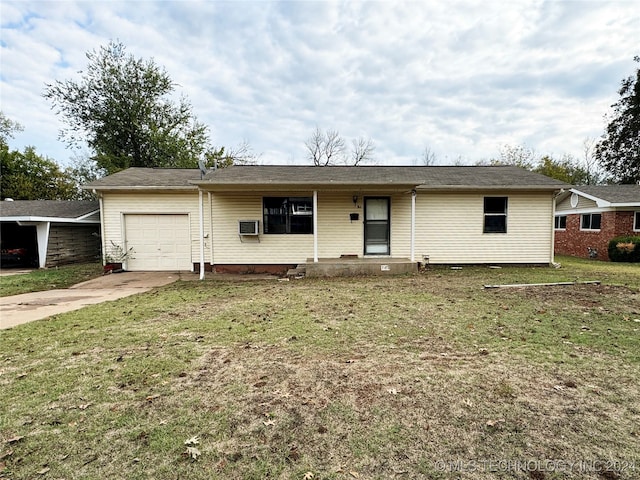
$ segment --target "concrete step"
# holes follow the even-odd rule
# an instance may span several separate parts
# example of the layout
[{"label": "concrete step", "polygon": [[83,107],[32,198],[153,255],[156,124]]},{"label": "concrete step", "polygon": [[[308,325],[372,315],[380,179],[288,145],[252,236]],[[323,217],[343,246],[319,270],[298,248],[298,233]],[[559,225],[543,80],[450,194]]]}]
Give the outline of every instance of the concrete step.
[{"label": "concrete step", "polygon": [[290,269],[287,272],[287,277],[291,279],[300,279],[305,277],[306,273],[306,269],[305,265],[297,265],[296,268]]}]

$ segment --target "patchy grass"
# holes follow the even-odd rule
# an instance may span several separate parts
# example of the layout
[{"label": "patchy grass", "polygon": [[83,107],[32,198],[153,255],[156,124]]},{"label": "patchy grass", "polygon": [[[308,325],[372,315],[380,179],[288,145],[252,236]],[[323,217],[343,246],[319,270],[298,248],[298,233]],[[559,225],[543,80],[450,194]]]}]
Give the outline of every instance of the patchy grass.
[{"label": "patchy grass", "polygon": [[[315,479],[410,478],[637,479],[640,469],[640,272],[589,266],[563,259],[563,269],[465,268],[461,272],[438,267],[416,276],[275,282],[180,282],[149,292],[0,332],[0,475],[9,478],[188,478],[192,479],[311,478]],[[483,284],[594,280],[606,271],[605,285],[485,290]],[[200,455],[187,456],[187,446],[195,447]],[[195,435],[198,443],[184,444]]]},{"label": "patchy grass", "polygon": [[67,288],[75,284],[100,276],[103,271],[102,265],[98,263],[87,263],[89,264],[69,265],[45,269],[38,269],[26,274],[13,275],[0,277],[0,297],[54,289]]}]

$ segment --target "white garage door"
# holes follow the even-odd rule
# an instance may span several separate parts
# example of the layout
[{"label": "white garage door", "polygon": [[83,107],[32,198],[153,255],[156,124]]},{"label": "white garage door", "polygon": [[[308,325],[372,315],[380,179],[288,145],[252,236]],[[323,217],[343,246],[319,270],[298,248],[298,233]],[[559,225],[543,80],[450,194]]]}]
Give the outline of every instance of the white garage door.
[{"label": "white garage door", "polygon": [[125,217],[125,232],[127,243],[127,248],[133,248],[132,258],[128,259],[127,266],[128,270],[135,271],[169,271],[192,270],[191,255],[191,247],[188,214],[127,214]]}]

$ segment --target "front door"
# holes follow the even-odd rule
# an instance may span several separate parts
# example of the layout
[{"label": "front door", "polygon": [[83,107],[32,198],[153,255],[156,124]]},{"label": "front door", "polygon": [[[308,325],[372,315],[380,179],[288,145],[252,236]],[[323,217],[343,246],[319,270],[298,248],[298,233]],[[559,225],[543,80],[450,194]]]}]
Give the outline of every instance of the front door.
[{"label": "front door", "polygon": [[390,255],[390,197],[364,197],[364,255]]}]

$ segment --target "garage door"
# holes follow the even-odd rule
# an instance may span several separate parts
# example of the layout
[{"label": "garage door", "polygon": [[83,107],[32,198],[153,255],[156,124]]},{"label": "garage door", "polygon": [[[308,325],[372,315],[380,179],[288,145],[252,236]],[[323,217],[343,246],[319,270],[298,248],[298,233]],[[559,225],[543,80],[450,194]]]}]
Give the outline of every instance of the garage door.
[{"label": "garage door", "polygon": [[191,255],[191,247],[188,214],[128,214],[125,218],[125,234],[127,242],[127,248],[133,248],[132,256],[127,263],[127,268],[132,271],[169,271],[192,270]]}]

